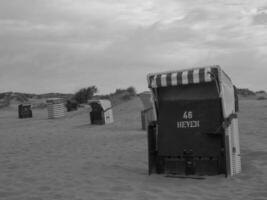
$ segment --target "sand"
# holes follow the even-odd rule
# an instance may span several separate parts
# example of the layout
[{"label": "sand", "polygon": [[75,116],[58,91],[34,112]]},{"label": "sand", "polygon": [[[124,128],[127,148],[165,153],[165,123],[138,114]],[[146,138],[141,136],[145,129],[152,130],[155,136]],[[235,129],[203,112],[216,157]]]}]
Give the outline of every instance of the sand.
[{"label": "sand", "polygon": [[240,124],[240,134],[243,172],[237,176],[227,179],[223,176],[207,177],[203,180],[172,178],[168,178],[163,175],[147,176],[147,168],[146,131],[141,131],[140,112],[142,108],[140,99],[135,99],[114,108],[115,123],[104,126],[93,126],[89,124],[88,110],[82,109],[76,112],[68,113],[66,117],[59,119],[47,120],[47,110],[33,110],[34,119],[17,119],[17,112],[15,108],[0,110],[0,200],[87,200],[138,199],[142,200],[151,199],[157,200],[168,199],[203,199],[207,200],[224,199],[252,199],[263,200],[267,199],[267,111],[267,101],[247,100],[241,101]]}]

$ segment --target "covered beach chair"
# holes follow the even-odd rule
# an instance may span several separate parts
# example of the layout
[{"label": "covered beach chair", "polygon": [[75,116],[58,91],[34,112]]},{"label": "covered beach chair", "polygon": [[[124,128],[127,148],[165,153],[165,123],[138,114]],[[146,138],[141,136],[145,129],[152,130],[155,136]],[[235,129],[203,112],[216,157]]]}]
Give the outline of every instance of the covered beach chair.
[{"label": "covered beach chair", "polygon": [[60,118],[65,116],[65,112],[66,110],[64,104],[64,99],[62,98],[48,98],[46,102],[47,102],[48,118],[49,119],[51,119]]},{"label": "covered beach chair", "polygon": [[235,88],[230,79],[222,70],[219,66],[211,66],[206,67],[159,73],[152,73],[147,76],[148,84],[153,96],[153,104],[156,117],[156,121],[150,123],[148,130],[148,146],[149,174],[154,173],[159,173],[183,175],[209,175],[224,174],[227,176],[231,176],[241,172],[241,166],[239,136],[237,113],[238,111],[238,102]]},{"label": "covered beach chair", "polygon": [[143,92],[138,95],[143,105],[143,110],[141,112],[141,126],[142,130],[147,130],[148,125],[150,122],[155,120],[155,116],[153,108],[152,100],[152,96],[151,92]]},{"label": "covered beach chair", "polygon": [[111,102],[108,100],[88,100],[88,103],[91,107],[90,116],[91,124],[98,124],[100,125],[113,123],[114,122],[112,109]]},{"label": "covered beach chair", "polygon": [[23,104],[18,105],[18,117],[21,118],[32,118],[32,113],[31,104],[27,103],[23,103]]},{"label": "covered beach chair", "polygon": [[69,112],[78,110],[78,102],[74,100],[67,100],[66,104],[65,105],[68,113]]}]

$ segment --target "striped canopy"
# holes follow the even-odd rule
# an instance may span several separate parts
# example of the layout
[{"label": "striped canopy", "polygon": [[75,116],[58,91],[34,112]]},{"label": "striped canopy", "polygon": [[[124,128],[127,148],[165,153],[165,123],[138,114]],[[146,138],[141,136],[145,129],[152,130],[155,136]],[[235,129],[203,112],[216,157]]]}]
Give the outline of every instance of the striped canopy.
[{"label": "striped canopy", "polygon": [[196,84],[204,82],[210,82],[217,78],[218,76],[218,70],[219,66],[210,66],[208,67],[196,68],[192,69],[179,71],[150,74],[148,76],[148,84],[149,88],[153,88],[164,87],[182,85],[192,84]]}]

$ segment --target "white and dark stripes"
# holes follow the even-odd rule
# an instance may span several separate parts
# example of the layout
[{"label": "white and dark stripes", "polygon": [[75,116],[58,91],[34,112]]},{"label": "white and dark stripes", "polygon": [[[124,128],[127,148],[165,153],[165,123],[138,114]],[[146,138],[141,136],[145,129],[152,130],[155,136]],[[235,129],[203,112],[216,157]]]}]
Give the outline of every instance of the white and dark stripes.
[{"label": "white and dark stripes", "polygon": [[205,67],[207,68],[194,69],[190,70],[182,71],[167,73],[158,74],[149,76],[148,81],[149,79],[149,87],[153,88],[162,87],[175,86],[179,85],[196,84],[204,82],[211,82],[214,78],[215,77],[211,77],[211,74],[215,75],[216,78],[218,74],[218,70],[217,68]]},{"label": "white and dark stripes", "polygon": [[47,99],[47,105],[48,115],[48,119],[51,119],[63,117],[65,114],[65,109],[64,102],[62,98],[49,98],[51,99]]}]

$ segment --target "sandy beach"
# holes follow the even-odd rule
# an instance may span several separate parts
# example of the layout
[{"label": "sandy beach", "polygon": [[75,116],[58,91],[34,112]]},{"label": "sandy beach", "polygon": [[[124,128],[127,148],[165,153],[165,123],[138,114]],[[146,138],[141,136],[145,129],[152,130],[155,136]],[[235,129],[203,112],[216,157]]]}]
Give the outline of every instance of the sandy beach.
[{"label": "sandy beach", "polygon": [[240,105],[239,124],[242,161],[242,174],[227,179],[223,176],[204,177],[204,180],[192,179],[170,178],[160,175],[147,176],[147,149],[146,132],[141,130],[140,113],[142,106],[140,99],[136,98],[113,108],[115,123],[103,126],[93,126],[89,124],[89,114],[87,108],[82,108],[75,112],[67,113],[66,117],[58,119],[47,119],[47,109],[33,109],[33,119],[17,119],[17,108],[7,108],[0,110],[0,200],[107,200],[130,199],[146,200],[179,199],[189,200],[200,199],[206,200],[227,199],[248,199],[263,200],[267,199],[267,122],[267,101],[247,100],[241,100]]}]

